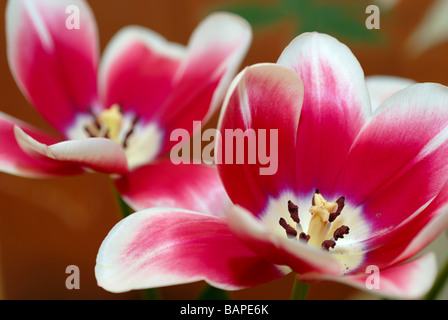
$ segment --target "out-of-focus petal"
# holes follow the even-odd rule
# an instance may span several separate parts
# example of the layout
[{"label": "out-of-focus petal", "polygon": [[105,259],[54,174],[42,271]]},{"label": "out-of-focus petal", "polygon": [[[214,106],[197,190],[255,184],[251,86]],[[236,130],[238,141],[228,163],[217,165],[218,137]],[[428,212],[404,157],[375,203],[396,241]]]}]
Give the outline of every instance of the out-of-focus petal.
[{"label": "out-of-focus petal", "polygon": [[14,126],[14,133],[18,144],[22,150],[37,159],[51,159],[59,162],[78,165],[99,172],[111,174],[123,174],[128,172],[127,160],[123,149],[116,143],[110,139],[102,138],[93,138],[77,140],[69,140],[49,145],[39,142],[29,135],[24,132],[20,127]]},{"label": "out-of-focus petal", "polygon": [[[228,13],[213,13],[200,23],[193,33],[188,43],[186,56],[179,68],[174,80],[173,91],[158,115],[157,118],[163,128],[170,132],[175,129],[182,128],[192,132],[193,121],[201,121],[206,122],[220,106],[230,83],[237,72],[252,40],[252,32],[249,24],[239,16]],[[166,141],[165,152],[171,148],[172,142]]]},{"label": "out-of-focus petal", "polygon": [[182,164],[174,165],[169,159],[157,161],[148,165],[137,168],[129,173],[118,178],[115,181],[117,188],[128,204],[132,206],[135,210],[141,210],[153,207],[172,207],[185,209],[222,217],[224,217],[225,211],[230,207],[231,203],[222,184],[216,168],[210,166],[199,164]]},{"label": "out-of-focus petal", "polygon": [[100,247],[95,268],[95,274],[99,285],[110,292],[124,292],[130,290],[174,285],[204,280],[214,286],[227,290],[233,290],[258,285],[275,279],[286,274],[281,269],[267,262],[239,243],[228,228],[225,219],[179,209],[161,208],[154,208],[135,213],[122,220],[112,229]]},{"label": "out-of-focus petal", "polygon": [[73,121],[77,112],[84,111],[97,104],[97,93],[96,76],[99,52],[97,28],[94,16],[86,2],[82,0],[62,0],[58,1],[48,0],[33,1],[29,0],[10,0],[7,6],[6,15],[7,54],[10,67],[16,81],[26,97],[51,125],[64,134]]},{"label": "out-of-focus petal", "polygon": [[84,171],[79,165],[59,162],[51,159],[39,159],[26,154],[17,143],[14,133],[14,127],[19,126],[31,136],[40,141],[50,144],[59,143],[58,139],[42,132],[40,130],[2,113],[0,113],[0,171],[20,176],[41,178],[48,177],[70,175],[83,173]]},{"label": "out-of-focus petal", "polygon": [[124,113],[132,113],[144,121],[148,121],[163,105],[172,92],[174,84],[174,77],[182,60],[186,55],[185,48],[177,44],[166,41],[163,37],[148,29],[142,27],[132,26],[123,29],[112,39],[105,51],[101,64],[99,78],[101,100],[106,108],[118,103]]}]

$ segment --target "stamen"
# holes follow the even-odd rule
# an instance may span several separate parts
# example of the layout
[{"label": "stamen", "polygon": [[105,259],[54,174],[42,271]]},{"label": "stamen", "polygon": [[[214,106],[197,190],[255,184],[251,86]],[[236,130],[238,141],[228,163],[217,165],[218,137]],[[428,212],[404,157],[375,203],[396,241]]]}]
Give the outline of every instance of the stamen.
[{"label": "stamen", "polygon": [[290,214],[291,218],[296,224],[296,228],[295,228],[288,224],[284,218],[280,218],[279,221],[280,226],[286,231],[288,238],[295,238],[310,246],[317,248],[321,247],[322,250],[329,251],[335,248],[336,241],[344,238],[345,235],[348,235],[350,230],[348,226],[343,225],[338,227],[333,233],[333,238],[329,232],[330,231],[332,223],[341,213],[345,205],[345,197],[341,197],[334,202],[328,202],[323,196],[317,188],[312,198],[312,207],[308,210],[312,215],[306,231],[301,228],[299,216],[299,207],[289,199],[288,204],[288,211]]},{"label": "stamen", "polygon": [[331,213],[329,218],[329,222],[333,222],[341,213],[345,205],[345,197],[340,197],[340,198],[336,200],[337,208],[335,212]]},{"label": "stamen", "polygon": [[349,234],[349,232],[350,228],[344,225],[340,227],[334,232],[333,236],[336,241],[341,238],[344,238],[344,235]]},{"label": "stamen", "polygon": [[333,240],[326,240],[322,242],[322,246],[321,246],[323,250],[329,251],[330,248],[334,248],[336,244],[337,243]]},{"label": "stamen", "polygon": [[123,148],[127,148],[128,144],[130,138],[134,132],[137,124],[140,119],[139,116],[135,116],[132,122],[129,130],[126,134],[123,140],[121,137],[123,127],[122,125],[124,120],[121,105],[115,104],[108,109],[103,110],[98,116],[92,109],[88,109],[88,113],[93,117],[93,121],[85,126],[84,125],[84,129],[89,137],[101,137],[110,139],[120,144],[120,141]]},{"label": "stamen", "polygon": [[97,116],[90,107],[88,110],[88,111],[93,118],[94,120],[94,126],[95,126],[97,130],[100,130],[101,129],[101,125],[97,118]]},{"label": "stamen", "polygon": [[310,235],[308,235],[303,232],[301,234],[300,232],[299,239],[306,242],[307,244],[310,239]]},{"label": "stamen", "polygon": [[279,223],[285,230],[287,235],[295,237],[297,236],[297,231],[291,226],[287,223],[285,219],[281,218],[280,217]]},{"label": "stamen", "polygon": [[[312,199],[312,206],[315,206],[315,196],[313,196]],[[317,189],[316,188],[315,195],[317,194],[320,194],[319,190]]]},{"label": "stamen", "polygon": [[93,131],[87,124],[84,128],[84,129],[91,138],[94,137],[98,136],[93,132]]},{"label": "stamen", "polygon": [[293,221],[297,223],[298,225],[300,222],[300,220],[298,214],[298,206],[294,204],[290,199],[288,202],[288,210]]},{"label": "stamen", "polygon": [[135,127],[139,120],[139,117],[137,116],[135,116],[131,126],[131,128],[128,133],[127,133],[123,142],[123,147],[126,148],[127,148],[128,141],[130,137],[134,132]]}]

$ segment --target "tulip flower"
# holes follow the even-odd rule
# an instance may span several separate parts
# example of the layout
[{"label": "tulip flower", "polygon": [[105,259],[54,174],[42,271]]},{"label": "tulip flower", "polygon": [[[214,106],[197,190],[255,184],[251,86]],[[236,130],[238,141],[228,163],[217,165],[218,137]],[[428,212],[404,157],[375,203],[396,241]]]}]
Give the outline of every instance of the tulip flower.
[{"label": "tulip flower", "polygon": [[[431,83],[404,85],[372,111],[371,102],[362,68],[349,49],[331,36],[317,33],[307,33],[298,37],[284,50],[276,64],[259,64],[246,68],[235,78],[228,91],[221,114],[218,128],[222,132],[228,129],[278,129],[278,171],[271,175],[261,175],[259,170],[264,164],[230,163],[217,164],[220,176],[233,205],[224,217],[174,208],[152,208],[138,212],[120,222],[112,229],[99,250],[95,271],[99,286],[113,292],[120,292],[141,288],[164,286],[203,280],[226,291],[256,286],[294,271],[301,282],[332,281],[344,283],[383,296],[405,298],[419,298],[432,286],[437,270],[434,253],[415,256],[448,226],[448,88]],[[217,149],[222,150],[221,159],[234,150],[227,148],[226,135],[221,135]],[[370,283],[371,270],[378,271],[379,284]]]},{"label": "tulip flower", "polygon": [[[98,29],[92,10],[84,0],[35,0],[8,0],[6,13],[7,55],[11,71],[18,85],[29,102],[48,122],[55,130],[54,135],[0,112],[0,171],[27,177],[53,177],[78,174],[92,171],[111,174],[122,196],[136,208],[162,203],[166,193],[178,188],[180,193],[177,201],[167,203],[191,209],[203,209],[198,202],[190,203],[191,193],[203,195],[202,191],[215,191],[221,187],[216,170],[200,165],[192,167],[175,166],[165,159],[171,147],[170,132],[175,128],[183,128],[193,134],[191,123],[196,120],[205,123],[219,107],[228,87],[248,49],[252,36],[250,26],[240,17],[225,13],[214,13],[201,22],[192,35],[187,46],[170,42],[151,30],[136,26],[125,27],[111,40],[100,59]],[[192,180],[193,176],[204,181],[200,185]],[[176,179],[175,187],[171,179],[174,175]]]}]

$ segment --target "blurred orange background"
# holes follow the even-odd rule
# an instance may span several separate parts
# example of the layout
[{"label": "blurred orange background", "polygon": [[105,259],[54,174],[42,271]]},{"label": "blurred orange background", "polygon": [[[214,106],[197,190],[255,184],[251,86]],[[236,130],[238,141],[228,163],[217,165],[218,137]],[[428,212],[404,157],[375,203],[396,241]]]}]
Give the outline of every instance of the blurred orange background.
[{"label": "blurred orange background", "polygon": [[[120,213],[114,196],[112,184],[107,176],[95,174],[67,178],[36,180],[22,178],[0,173],[0,297],[4,299],[141,299],[141,292],[132,292],[121,294],[111,294],[98,287],[93,272],[98,249],[107,232],[120,220]],[[380,41],[354,40],[344,34],[334,35],[349,46],[362,65],[366,75],[383,74],[407,77],[422,82],[437,82],[448,86],[448,41],[438,41],[422,52],[414,53],[408,41],[425,20],[426,15],[438,1],[422,1],[414,0],[398,1],[393,7],[385,8],[380,1],[355,1],[315,1],[324,7],[328,2],[349,6],[357,2],[356,18],[360,21],[359,28],[365,28],[364,22],[368,15],[364,11],[368,4],[378,4],[381,10],[380,30],[368,30],[380,36]],[[199,22],[212,10],[223,8],[229,3],[255,3],[255,1],[199,0],[176,0],[154,1],[142,0],[124,1],[120,0],[98,1],[90,0],[90,4],[95,14],[99,28],[102,49],[119,29],[130,24],[145,26],[161,34],[171,41],[186,44],[191,33]],[[260,62],[275,62],[286,45],[297,35],[301,25],[300,14],[268,24],[255,27],[253,43],[242,67]],[[2,1],[0,17],[0,110],[6,113],[47,130],[52,130],[25,99],[13,80],[7,62],[4,23],[4,12],[7,1]],[[288,299],[293,278],[288,276],[272,283],[255,288],[232,293],[234,299]],[[323,283],[311,286],[309,299],[321,299],[374,298],[343,285]],[[195,299],[203,287],[203,282],[161,289],[164,299]],[[68,265],[77,265],[80,270],[80,290],[68,290],[65,286],[66,275],[65,270]],[[442,235],[440,247],[447,247],[446,235]],[[278,1],[256,1],[275,6]],[[217,116],[207,125],[215,126]]]}]

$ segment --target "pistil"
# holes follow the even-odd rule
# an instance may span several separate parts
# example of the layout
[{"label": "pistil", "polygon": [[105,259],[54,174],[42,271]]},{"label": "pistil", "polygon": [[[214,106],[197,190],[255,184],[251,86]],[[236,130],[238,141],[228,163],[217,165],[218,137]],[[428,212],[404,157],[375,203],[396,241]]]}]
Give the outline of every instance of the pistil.
[{"label": "pistil", "polygon": [[127,148],[129,140],[132,135],[137,124],[140,119],[136,116],[133,121],[130,128],[123,139],[122,134],[124,119],[121,108],[117,103],[108,109],[103,110],[99,115],[95,115],[92,110],[90,112],[94,120],[92,123],[90,123],[84,127],[85,130],[90,137],[94,137],[107,138],[112,140],[120,144],[125,148]]},{"label": "pistil", "polygon": [[116,104],[109,108],[110,109],[103,110],[97,118],[97,119],[101,126],[102,131],[105,136],[107,133],[108,138],[118,143],[119,143],[119,139],[123,121],[123,117],[119,105]]},{"label": "pistil", "polygon": [[328,219],[325,221],[320,214],[317,213],[317,211],[314,211],[312,218],[311,218],[309,226],[307,231],[311,238],[310,239],[309,244],[316,247],[319,247],[324,240],[328,232],[329,226]]},{"label": "pistil", "polygon": [[309,244],[314,246],[319,247],[325,239],[329,229],[330,225],[329,221],[331,213],[335,213],[338,208],[338,204],[334,202],[327,202],[323,197],[317,189],[313,199],[314,204],[309,211],[313,215],[309,224],[308,233],[311,237]]}]

